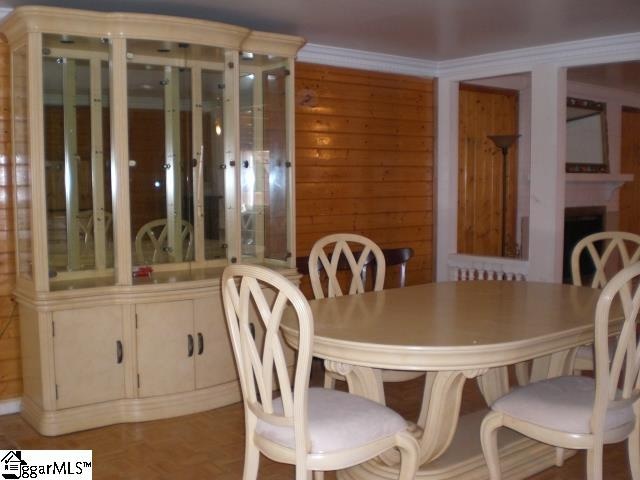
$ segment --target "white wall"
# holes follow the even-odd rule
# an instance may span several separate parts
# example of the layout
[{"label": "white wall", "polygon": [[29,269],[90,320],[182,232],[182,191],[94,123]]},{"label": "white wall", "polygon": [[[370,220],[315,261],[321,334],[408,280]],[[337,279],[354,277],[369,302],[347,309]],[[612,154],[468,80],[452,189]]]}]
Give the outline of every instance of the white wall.
[{"label": "white wall", "polygon": [[457,113],[449,110],[456,103],[454,84],[473,79],[529,73],[531,80],[530,149],[529,244],[528,280],[561,282],[564,223],[565,193],[571,195],[575,184],[591,189],[595,178],[607,187],[597,189],[606,191],[612,183],[610,174],[603,180],[590,174],[565,174],[566,142],[566,100],[567,93],[566,70],[571,67],[621,62],[640,59],[640,33],[508,51],[444,62],[438,65],[438,93],[437,208],[437,280],[446,280],[448,276],[447,260],[456,253],[457,233],[453,225],[458,220],[451,210],[457,202],[457,192],[452,180],[457,171],[457,148],[454,143],[457,139]]}]

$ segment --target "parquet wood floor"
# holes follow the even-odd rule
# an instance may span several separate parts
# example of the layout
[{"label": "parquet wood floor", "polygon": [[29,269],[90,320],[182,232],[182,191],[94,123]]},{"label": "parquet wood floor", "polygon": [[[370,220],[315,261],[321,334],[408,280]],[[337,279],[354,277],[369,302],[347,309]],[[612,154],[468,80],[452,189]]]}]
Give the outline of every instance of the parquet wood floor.
[{"label": "parquet wood floor", "polygon": [[[57,437],[41,437],[17,415],[0,416],[0,449],[93,449],[94,480],[194,479],[241,480],[244,445],[243,412],[241,403],[216,410],[172,419],[133,424],[116,425]],[[416,419],[422,382],[418,379],[404,384],[390,385],[388,389],[388,404],[407,418]],[[584,455],[579,453],[559,468],[551,468],[530,478],[534,480],[580,480],[586,477],[584,470]],[[630,479],[625,448],[623,444],[605,447],[605,479]],[[259,478],[265,480],[293,479],[294,475],[293,467],[274,463],[262,456]],[[483,407],[482,401],[474,381],[467,381],[462,409],[466,413]],[[324,475],[327,480],[335,480],[335,474]],[[314,372],[314,379],[321,376]]]}]

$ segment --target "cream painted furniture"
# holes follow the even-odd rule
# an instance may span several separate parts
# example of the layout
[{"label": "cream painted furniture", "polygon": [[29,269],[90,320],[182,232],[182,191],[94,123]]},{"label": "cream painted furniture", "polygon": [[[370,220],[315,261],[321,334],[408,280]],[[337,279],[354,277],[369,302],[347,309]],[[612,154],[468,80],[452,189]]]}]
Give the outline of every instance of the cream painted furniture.
[{"label": "cream painted furniture", "polygon": [[[487,472],[479,441],[479,427],[486,410],[459,417],[462,389],[466,379],[480,376],[488,405],[508,391],[508,387],[485,373],[496,367],[534,359],[531,375],[532,381],[570,372],[575,347],[593,340],[592,318],[599,293],[596,289],[558,284],[494,281],[470,281],[435,283],[334,298],[309,301],[315,322],[314,356],[325,359],[325,366],[345,376],[351,391],[384,404],[384,393],[379,369],[397,369],[435,372],[432,384],[427,387],[415,433],[420,445],[420,467],[416,479],[487,479]],[[556,453],[554,448],[506,431],[499,436],[502,462],[510,478],[524,478],[556,463]],[[392,478],[397,468],[387,453],[387,458],[374,460],[340,473],[340,479],[373,479]],[[286,316],[282,327],[286,339],[295,346],[297,330]]]},{"label": "cream painted furniture", "polygon": [[[640,236],[627,232],[607,231],[589,235],[578,242],[572,251],[571,262],[572,281],[574,285],[587,285],[593,288],[603,288],[607,283],[609,278],[619,270],[640,261]],[[593,345],[587,345],[579,348],[576,355],[575,364],[575,369],[579,371],[586,370],[593,370]]]},{"label": "cream painted furniture", "polygon": [[[304,42],[301,38],[247,30],[241,27],[193,19],[129,13],[114,13],[31,6],[15,8],[0,25],[10,44],[12,88],[12,141],[15,200],[17,279],[15,294],[19,303],[24,385],[21,414],[42,434],[53,435],[115,423],[155,419],[201,411],[235,402],[241,399],[222,307],[220,276],[228,263],[265,263],[297,282],[298,275],[293,267],[295,230],[293,208],[293,57]],[[152,265],[153,273],[145,277],[135,254],[135,233],[148,222],[160,219],[167,226],[162,258],[139,260]],[[193,225],[190,245],[183,245],[184,223]],[[256,336],[264,335],[256,325]]]},{"label": "cream painted furniture", "polygon": [[[589,480],[603,479],[603,445],[627,440],[630,469],[634,480],[640,480],[640,425],[636,415],[640,393],[638,386],[640,367],[638,356],[640,350],[636,334],[640,302],[640,263],[635,263],[616,274],[604,288],[597,303],[595,315],[595,357],[596,361],[595,378],[579,376],[562,376],[536,382],[514,390],[493,403],[492,410],[482,422],[481,431],[482,446],[492,480],[500,480],[501,476],[497,442],[497,435],[499,427],[507,427],[539,441],[565,448],[587,450],[586,474]],[[613,303],[621,304],[624,312],[624,323],[611,352],[609,338]],[[614,315],[619,316],[619,307]]]},{"label": "cream painted furniture", "polygon": [[[361,235],[345,233],[326,235],[315,242],[309,256],[309,274],[312,287],[315,298],[332,298],[344,295],[339,278],[339,271],[343,271],[341,267],[346,261],[351,275],[347,280],[349,285],[347,294],[351,295],[365,292],[368,265],[370,254],[375,257],[375,282],[372,290],[378,291],[383,289],[386,266],[385,259],[380,247],[371,240]],[[325,286],[321,275],[321,271],[326,274],[327,285]],[[358,254],[358,259],[354,255],[354,249]]]},{"label": "cream painted furniture", "polygon": [[[340,283],[340,272],[348,271],[350,273],[345,280],[348,284],[347,294],[351,295],[365,292],[367,277],[367,270],[371,261],[370,256],[374,258],[375,269],[373,291],[383,290],[386,265],[381,249],[371,240],[361,235],[340,233],[323,237],[315,242],[308,258],[308,271],[313,292],[315,298],[331,298],[344,295]],[[335,388],[335,380],[344,380],[344,377],[329,371],[325,371],[324,388]],[[353,247],[359,256],[355,258]]]},{"label": "cream painted furniture", "polygon": [[[407,430],[407,424],[401,416],[380,404],[352,394],[321,388],[309,388],[314,330],[313,317],[306,299],[296,286],[280,274],[264,267],[243,265],[226,267],[222,279],[222,290],[227,323],[232,342],[244,400],[246,444],[243,479],[257,479],[260,452],[275,461],[296,464],[296,479],[310,479],[312,471],[320,472],[344,468],[364,462],[385,451],[395,447],[399,448],[402,458],[399,479],[413,480],[419,455],[417,442]],[[290,380],[279,330],[283,312],[289,304],[295,312],[299,334],[298,351],[293,384]],[[266,334],[263,345],[255,341],[251,325],[255,320],[249,315],[253,304],[259,313],[259,319]],[[264,289],[275,291],[275,298],[266,298]],[[277,385],[280,397],[274,398],[274,390]]]},{"label": "cream painted furniture", "polygon": [[[349,288],[348,295],[365,293],[370,258],[373,255],[375,271],[371,272],[373,280],[373,291],[381,291],[384,287],[386,262],[383,252],[375,242],[361,235],[341,233],[324,236],[315,242],[309,256],[309,274],[315,299],[339,297],[343,295],[340,280],[339,271],[350,270]],[[385,370],[381,372],[383,380],[388,382],[409,380],[421,375],[421,373],[402,371]],[[335,380],[344,380],[343,376],[330,371],[326,371],[324,384],[326,388],[335,388]],[[325,272],[327,285],[325,286],[321,272]],[[353,249],[360,254],[356,260]],[[348,269],[342,267],[344,263],[348,265]],[[391,323],[394,318],[388,318]]]}]

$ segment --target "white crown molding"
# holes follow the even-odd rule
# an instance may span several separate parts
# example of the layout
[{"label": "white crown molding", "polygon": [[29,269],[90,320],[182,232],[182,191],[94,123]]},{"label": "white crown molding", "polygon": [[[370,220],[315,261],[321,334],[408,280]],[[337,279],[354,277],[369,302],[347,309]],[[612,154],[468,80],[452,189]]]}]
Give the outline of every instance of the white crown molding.
[{"label": "white crown molding", "polygon": [[433,61],[421,59],[350,49],[314,44],[306,44],[299,52],[297,57],[298,61],[343,67],[387,72],[428,77],[432,77],[436,75],[438,63]]},{"label": "white crown molding", "polygon": [[542,46],[511,50],[439,62],[437,70],[437,77],[445,77],[452,80],[461,80],[529,71],[534,64],[552,63],[562,67],[636,60],[640,59],[640,33],[627,34],[552,44]]},{"label": "white crown molding", "polygon": [[0,415],[7,415],[19,413],[21,410],[21,398],[15,398],[17,399],[0,400]]},{"label": "white crown molding", "polygon": [[306,44],[298,54],[298,60],[306,62],[336,66],[430,77],[441,77],[453,80],[463,80],[511,74],[531,71],[533,64],[552,63],[562,67],[640,60],[640,33],[626,34],[510,50],[438,62],[429,60],[314,44]]}]

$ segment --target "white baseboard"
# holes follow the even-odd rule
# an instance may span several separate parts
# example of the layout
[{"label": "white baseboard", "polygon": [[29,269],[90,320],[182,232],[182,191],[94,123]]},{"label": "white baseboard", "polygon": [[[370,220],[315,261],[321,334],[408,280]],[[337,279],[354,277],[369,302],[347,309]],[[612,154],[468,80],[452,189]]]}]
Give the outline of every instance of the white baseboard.
[{"label": "white baseboard", "polygon": [[0,400],[0,415],[6,415],[18,413],[21,411],[21,398],[14,398],[16,399]]}]

